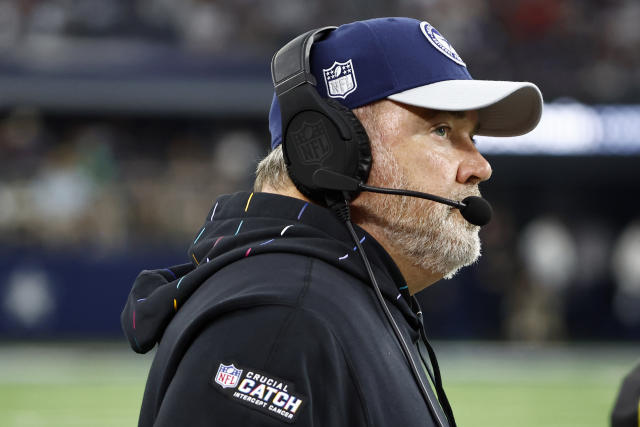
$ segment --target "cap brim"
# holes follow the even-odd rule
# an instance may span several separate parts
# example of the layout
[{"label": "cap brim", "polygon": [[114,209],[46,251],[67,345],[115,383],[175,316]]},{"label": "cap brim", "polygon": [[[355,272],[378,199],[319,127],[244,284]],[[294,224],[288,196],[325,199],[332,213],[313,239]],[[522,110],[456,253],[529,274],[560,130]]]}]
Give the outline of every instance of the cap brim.
[{"label": "cap brim", "polygon": [[479,110],[479,122],[478,135],[493,136],[515,136],[522,135],[534,129],[537,125],[541,117],[543,105],[542,94],[535,84],[527,82],[495,81],[484,80],[447,80],[411,89],[388,96],[389,99],[406,104],[425,108],[448,111],[456,111]]}]

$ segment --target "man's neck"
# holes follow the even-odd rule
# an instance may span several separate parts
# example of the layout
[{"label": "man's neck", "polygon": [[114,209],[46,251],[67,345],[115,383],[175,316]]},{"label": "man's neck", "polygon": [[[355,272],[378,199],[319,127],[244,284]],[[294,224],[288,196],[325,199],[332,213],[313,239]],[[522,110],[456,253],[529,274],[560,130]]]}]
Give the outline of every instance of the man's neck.
[{"label": "man's neck", "polygon": [[299,199],[307,202],[314,203],[304,196],[295,186],[291,185],[281,189],[277,189],[267,184],[265,184],[260,191],[261,192],[286,196]]},{"label": "man's neck", "polygon": [[381,227],[375,224],[365,222],[357,224],[375,238],[383,247],[392,258],[401,272],[406,282],[410,294],[412,295],[424,289],[441,279],[442,275],[426,271],[422,268],[416,265],[410,257],[405,256],[403,252],[387,239],[385,234]]},{"label": "man's neck", "polygon": [[[386,238],[384,233],[380,226],[364,221],[365,222],[355,222],[377,240],[392,258],[398,267],[406,281],[410,294],[414,294],[424,289],[442,278],[442,276],[428,272],[415,265],[409,257],[407,257]],[[296,198],[307,202],[314,203],[306,197],[293,185],[277,189],[267,184],[265,184],[260,191],[262,192],[281,195]]]}]

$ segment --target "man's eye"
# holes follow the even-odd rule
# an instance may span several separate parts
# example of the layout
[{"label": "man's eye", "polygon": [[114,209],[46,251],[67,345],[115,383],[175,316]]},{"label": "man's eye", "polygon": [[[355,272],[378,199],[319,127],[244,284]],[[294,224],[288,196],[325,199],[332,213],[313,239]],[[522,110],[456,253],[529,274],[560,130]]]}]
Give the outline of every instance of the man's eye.
[{"label": "man's eye", "polygon": [[441,127],[437,127],[434,131],[436,134],[437,135],[441,137],[447,137],[449,129],[445,126],[439,126]]}]

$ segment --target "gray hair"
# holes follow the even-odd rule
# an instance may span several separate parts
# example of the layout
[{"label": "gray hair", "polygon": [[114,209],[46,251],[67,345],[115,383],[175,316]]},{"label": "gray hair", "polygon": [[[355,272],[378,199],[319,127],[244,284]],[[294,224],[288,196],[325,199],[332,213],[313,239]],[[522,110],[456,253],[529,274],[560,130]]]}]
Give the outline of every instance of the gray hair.
[{"label": "gray hair", "polygon": [[254,191],[257,192],[261,191],[266,184],[275,190],[283,190],[293,184],[289,177],[283,155],[282,145],[279,145],[274,149],[264,158],[258,163],[256,170],[256,178],[254,184]]}]

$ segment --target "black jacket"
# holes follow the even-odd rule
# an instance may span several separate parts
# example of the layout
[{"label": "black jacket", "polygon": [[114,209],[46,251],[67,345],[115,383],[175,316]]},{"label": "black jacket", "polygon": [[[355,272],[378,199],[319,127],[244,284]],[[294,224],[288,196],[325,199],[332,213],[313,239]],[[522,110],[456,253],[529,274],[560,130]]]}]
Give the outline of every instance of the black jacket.
[{"label": "black jacket", "polygon": [[[297,199],[263,193],[239,193],[219,198],[188,252],[191,263],[169,268],[142,272],[136,279],[120,321],[133,350],[144,354],[159,343],[147,382],[138,425],[142,426],[278,426],[287,423],[303,426],[437,426],[434,416],[447,423],[438,403],[434,415],[428,408],[372,289],[364,265],[346,228],[329,210]],[[414,301],[408,294],[401,274],[385,250],[361,228],[357,230],[385,299],[407,342],[418,342],[420,326]],[[420,360],[413,345],[414,360]]]}]

